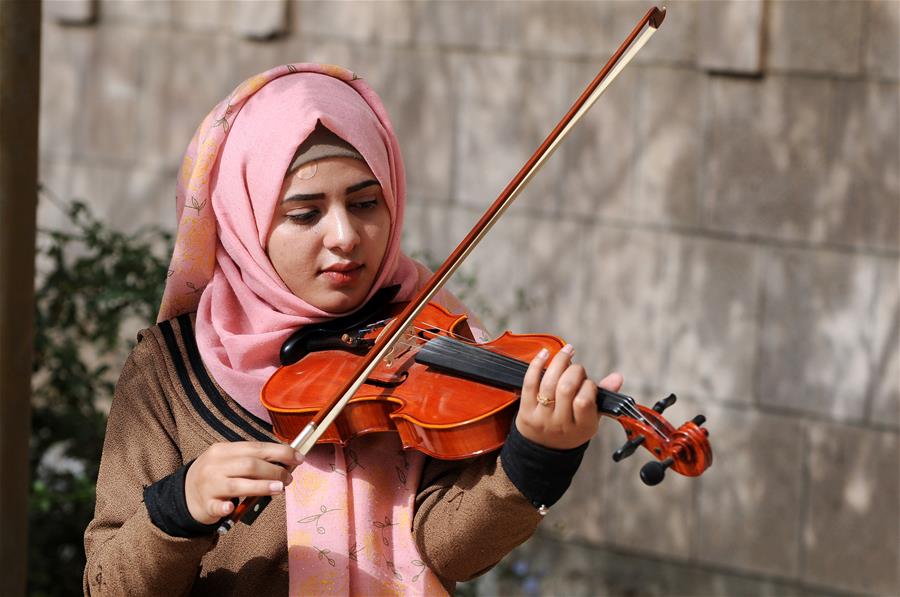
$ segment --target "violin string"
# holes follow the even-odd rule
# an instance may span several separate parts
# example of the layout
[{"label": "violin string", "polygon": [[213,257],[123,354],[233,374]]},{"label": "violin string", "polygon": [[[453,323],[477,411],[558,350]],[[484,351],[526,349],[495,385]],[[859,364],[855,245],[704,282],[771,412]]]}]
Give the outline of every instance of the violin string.
[{"label": "violin string", "polygon": [[[630,401],[617,398],[618,403],[622,406],[625,412],[634,419],[643,423],[654,430],[658,435],[667,440],[669,439],[669,435],[652,420],[647,418],[636,407],[633,403],[633,399]],[[476,350],[485,352],[497,355],[491,351],[475,346],[467,347],[463,349],[451,343],[441,343],[441,346],[435,348],[446,354],[454,353],[459,354],[464,351],[468,352]],[[516,365],[508,365],[501,363],[500,366],[505,367],[507,371],[514,371],[517,373],[523,369],[527,369],[527,363],[513,359],[504,355],[500,355],[516,363]],[[443,350],[448,347],[451,350]],[[489,363],[488,364],[495,365],[495,363]],[[458,350],[453,351],[454,347]]]},{"label": "violin string", "polygon": [[[529,364],[477,346],[476,342],[450,331],[435,326],[423,327],[414,325],[409,328],[416,332],[434,334],[437,338],[441,332],[451,341],[433,345],[429,348],[437,354],[442,354],[446,356],[465,356],[466,353],[483,355],[488,353],[495,357],[502,357],[502,359],[488,358],[481,359],[483,364],[501,368],[507,372],[519,374],[523,366],[526,370]],[[632,418],[643,423],[651,428],[664,439],[668,440],[669,436],[664,430],[659,428],[654,421],[648,419],[633,405],[627,400],[615,398],[617,404]],[[421,341],[421,344],[414,344],[405,339],[397,343],[398,346],[403,346],[415,351],[421,350],[422,346],[431,341],[416,334],[411,337]],[[504,361],[514,361],[515,365]]]}]

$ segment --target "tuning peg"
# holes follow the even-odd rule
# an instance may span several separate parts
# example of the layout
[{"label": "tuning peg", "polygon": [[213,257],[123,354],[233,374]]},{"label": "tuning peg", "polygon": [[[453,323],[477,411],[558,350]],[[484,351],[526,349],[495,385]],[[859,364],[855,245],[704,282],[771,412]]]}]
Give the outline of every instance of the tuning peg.
[{"label": "tuning peg", "polygon": [[704,415],[700,414],[699,414],[693,418],[692,421],[695,425],[700,426],[701,426],[705,423],[706,419]]},{"label": "tuning peg", "polygon": [[615,462],[618,462],[632,455],[640,444],[646,439],[643,435],[627,440],[620,448],[614,452],[612,457]]},{"label": "tuning peg", "polygon": [[661,414],[666,409],[672,405],[676,402],[677,398],[675,394],[670,394],[670,395],[656,402],[652,408],[656,412]]},{"label": "tuning peg", "polygon": [[674,459],[669,457],[662,461],[652,461],[647,463],[641,468],[640,475],[641,480],[646,484],[650,486],[657,485],[663,480],[666,469],[674,464]]}]

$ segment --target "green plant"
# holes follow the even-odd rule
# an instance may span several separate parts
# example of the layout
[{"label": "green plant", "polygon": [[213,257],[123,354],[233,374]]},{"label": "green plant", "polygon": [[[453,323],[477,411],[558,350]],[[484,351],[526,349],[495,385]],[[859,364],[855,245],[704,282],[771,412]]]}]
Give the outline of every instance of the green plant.
[{"label": "green plant", "polygon": [[132,337],[135,330],[152,323],[166,277],[170,235],[154,227],[129,235],[109,229],[83,202],[62,203],[44,188],[41,197],[56,203],[67,215],[65,230],[39,230],[37,246],[38,273],[36,285],[32,430],[30,466],[29,543],[28,593],[34,596],[79,594],[84,566],[83,531],[93,515],[96,480],[106,421],[106,408],[113,396],[116,374],[133,341],[123,339],[123,329]]}]

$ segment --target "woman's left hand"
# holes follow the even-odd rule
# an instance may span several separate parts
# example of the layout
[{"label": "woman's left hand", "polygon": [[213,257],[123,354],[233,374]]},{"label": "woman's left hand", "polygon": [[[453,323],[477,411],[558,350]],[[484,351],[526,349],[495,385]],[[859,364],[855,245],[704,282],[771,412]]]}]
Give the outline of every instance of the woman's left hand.
[{"label": "woman's left hand", "polygon": [[[583,366],[571,363],[574,348],[567,343],[554,357],[545,371],[544,367],[550,353],[544,349],[531,361],[524,380],[519,411],[516,418],[516,427],[521,434],[531,441],[548,448],[563,450],[577,447],[588,441],[596,432],[600,418],[596,404],[597,385],[587,375]],[[604,378],[599,385],[607,390],[619,391],[624,379],[619,373],[612,373]]]}]

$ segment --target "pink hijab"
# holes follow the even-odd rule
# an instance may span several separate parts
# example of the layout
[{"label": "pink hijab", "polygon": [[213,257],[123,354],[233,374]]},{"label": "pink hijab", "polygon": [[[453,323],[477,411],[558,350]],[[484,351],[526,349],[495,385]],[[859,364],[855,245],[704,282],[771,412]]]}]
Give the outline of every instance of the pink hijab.
[{"label": "pink hijab", "polygon": [[275,68],[244,83],[206,119],[190,144],[179,179],[177,199],[180,223],[172,266],[159,315],[160,322],[182,312],[197,309],[197,341],[206,367],[219,384],[249,411],[266,421],[270,419],[258,399],[260,388],[276,369],[278,349],[290,333],[303,325],[341,315],[322,311],[293,295],[271,265],[264,248],[285,173],[299,144],[313,131],[318,121],[359,150],[382,186],[393,224],[385,259],[368,298],[385,285],[402,284],[399,300],[412,296],[419,282],[417,264],[399,251],[405,199],[405,182],[402,159],[391,125],[378,97],[367,85],[347,70],[308,64]]},{"label": "pink hijab", "polygon": [[[204,119],[188,147],[178,179],[177,196],[178,233],[158,321],[196,310],[196,337],[204,364],[223,389],[247,410],[268,422],[269,416],[258,400],[261,387],[277,367],[280,345],[298,327],[342,314],[324,312],[293,295],[271,265],[264,248],[285,173],[297,148],[319,122],[358,149],[382,187],[391,217],[391,232],[384,262],[367,299],[385,285],[401,284],[397,300],[409,299],[431,273],[399,250],[406,190],[403,163],[393,128],[378,96],[356,74],[337,66],[294,64],[275,68],[245,81]],[[362,438],[347,448],[316,447],[296,471],[286,494],[291,593],[384,594],[442,594],[443,587],[418,556],[411,534],[413,503],[424,460],[420,454],[403,452],[396,437],[382,434]],[[443,302],[452,309],[461,306],[449,293],[442,293]]]}]

